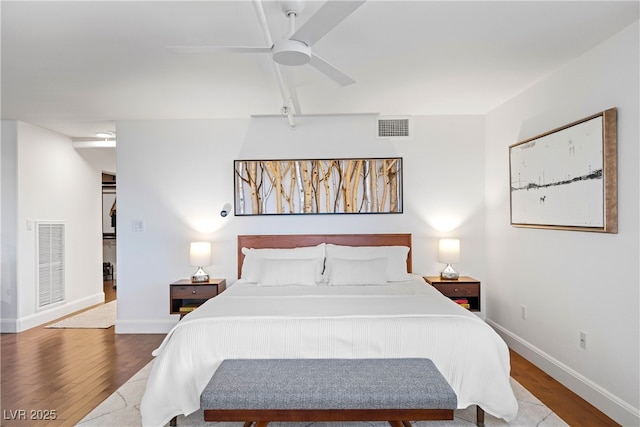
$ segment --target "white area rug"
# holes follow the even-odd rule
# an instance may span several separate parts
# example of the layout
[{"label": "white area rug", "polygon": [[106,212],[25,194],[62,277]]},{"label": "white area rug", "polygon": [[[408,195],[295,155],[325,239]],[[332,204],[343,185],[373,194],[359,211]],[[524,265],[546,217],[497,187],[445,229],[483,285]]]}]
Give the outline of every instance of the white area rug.
[{"label": "white area rug", "polygon": [[115,325],[117,310],[116,301],[112,301],[74,316],[67,318],[46,327],[47,328],[74,328],[97,329],[105,329]]},{"label": "white area rug", "polygon": [[[136,374],[126,383],[83,419],[77,426],[89,427],[120,427],[141,426],[141,418],[139,410],[141,400],[153,362],[151,362]],[[517,382],[511,378],[511,383],[519,405],[519,412],[517,418],[509,423],[486,414],[485,423],[486,427],[501,426],[534,427],[551,427],[568,426],[560,418]],[[475,406],[462,410],[456,410],[454,421],[415,422],[414,427],[442,427],[475,426]],[[270,423],[269,427],[389,427],[387,422],[355,423],[339,422],[341,423]],[[203,421],[203,411],[197,411],[187,417],[178,416],[178,427],[241,427],[243,423],[207,423]]]}]

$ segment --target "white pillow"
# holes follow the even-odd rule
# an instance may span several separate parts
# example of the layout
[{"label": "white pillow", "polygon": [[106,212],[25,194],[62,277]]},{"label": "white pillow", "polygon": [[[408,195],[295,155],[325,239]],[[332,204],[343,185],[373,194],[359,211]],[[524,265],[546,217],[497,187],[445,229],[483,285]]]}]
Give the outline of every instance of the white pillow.
[{"label": "white pillow", "polygon": [[[387,280],[393,282],[410,280],[410,276],[407,272],[407,264],[406,264],[409,248],[405,246],[346,246],[340,245],[326,244],[326,252],[327,262],[333,258],[368,260],[372,259],[383,258],[387,258],[387,272],[386,276]],[[331,276],[330,266],[324,275]],[[331,264],[327,263],[328,267]]]},{"label": "white pillow", "polygon": [[257,283],[258,286],[272,286],[295,285],[312,286],[316,285],[316,278],[319,260],[314,259],[261,259],[261,269]]},{"label": "white pillow", "polygon": [[352,259],[332,258],[327,260],[327,264],[329,273],[329,285],[333,286],[352,285],[383,285],[387,283],[387,258],[380,258],[364,260]]},{"label": "white pillow", "polygon": [[316,276],[316,282],[322,282],[322,274],[325,251],[326,244],[322,243],[316,246],[291,248],[292,249],[284,249],[266,248],[262,249],[248,248],[243,247],[241,250],[245,256],[241,271],[241,278],[250,283],[257,283],[258,281],[261,269],[261,261],[266,258],[271,259],[314,259],[318,261]]}]

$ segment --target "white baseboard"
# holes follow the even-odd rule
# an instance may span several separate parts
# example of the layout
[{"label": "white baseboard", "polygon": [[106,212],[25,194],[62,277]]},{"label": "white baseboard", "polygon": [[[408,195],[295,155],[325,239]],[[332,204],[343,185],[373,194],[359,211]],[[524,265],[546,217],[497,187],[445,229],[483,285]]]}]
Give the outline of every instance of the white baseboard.
[{"label": "white baseboard", "polygon": [[100,292],[72,302],[67,302],[33,314],[17,319],[0,319],[0,332],[5,333],[18,333],[41,325],[94,305],[105,302],[105,297],[104,292]]},{"label": "white baseboard", "polygon": [[176,324],[178,320],[176,317],[176,320],[125,320],[117,319],[115,327],[115,334],[167,334]]},{"label": "white baseboard", "polygon": [[488,324],[493,327],[511,348],[575,393],[584,399],[618,423],[624,426],[640,426],[640,409],[635,407],[619,398],[600,386],[520,337],[491,320],[487,320]]}]

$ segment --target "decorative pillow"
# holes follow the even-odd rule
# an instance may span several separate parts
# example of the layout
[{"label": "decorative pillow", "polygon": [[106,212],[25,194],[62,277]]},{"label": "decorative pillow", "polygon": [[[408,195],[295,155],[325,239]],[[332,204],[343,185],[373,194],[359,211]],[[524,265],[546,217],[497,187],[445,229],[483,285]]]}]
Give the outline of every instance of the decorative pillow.
[{"label": "decorative pillow", "polygon": [[330,265],[329,261],[333,258],[367,260],[381,258],[387,258],[387,269],[386,280],[392,282],[409,280],[410,276],[407,272],[407,267],[406,262],[409,250],[409,247],[403,246],[346,246],[340,245],[326,244],[326,253],[328,269],[325,271],[325,275],[331,276]]},{"label": "decorative pillow", "polygon": [[314,259],[318,261],[316,276],[316,282],[321,282],[325,250],[326,245],[323,243],[316,246],[304,247],[300,247],[288,249],[265,248],[263,249],[247,248],[243,247],[242,252],[245,256],[241,271],[241,278],[250,283],[257,283],[260,275],[261,267],[261,261],[266,258],[271,259]]},{"label": "decorative pillow", "polygon": [[333,286],[352,285],[383,285],[387,283],[387,258],[380,258],[364,260],[335,258],[331,258],[327,260],[327,265],[329,273],[329,285]]},{"label": "decorative pillow", "polygon": [[312,286],[316,285],[318,265],[321,261],[314,259],[261,259],[261,268],[257,284],[259,286],[272,286],[295,285]]}]

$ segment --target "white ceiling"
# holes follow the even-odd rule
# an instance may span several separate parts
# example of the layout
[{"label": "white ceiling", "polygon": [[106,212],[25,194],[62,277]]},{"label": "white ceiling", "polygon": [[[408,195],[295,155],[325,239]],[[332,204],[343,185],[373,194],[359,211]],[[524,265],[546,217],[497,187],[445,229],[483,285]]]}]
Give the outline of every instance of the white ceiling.
[{"label": "white ceiling", "polygon": [[[2,118],[20,120],[44,126],[72,137],[91,137],[99,130],[113,130],[115,120],[133,119],[208,118],[279,114],[283,105],[269,54],[224,53],[185,55],[167,50],[168,45],[266,45],[252,1],[42,1],[1,1]],[[638,1],[391,1],[369,0],[313,46],[313,51],[358,82],[342,88],[309,66],[296,67],[293,72],[302,114],[359,113],[379,113],[387,115],[458,114],[484,114],[640,18]],[[281,39],[288,30],[288,22],[275,1],[262,2],[273,40]],[[298,19],[298,27],[324,3],[310,1]]]}]

